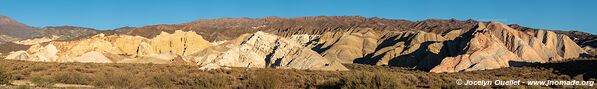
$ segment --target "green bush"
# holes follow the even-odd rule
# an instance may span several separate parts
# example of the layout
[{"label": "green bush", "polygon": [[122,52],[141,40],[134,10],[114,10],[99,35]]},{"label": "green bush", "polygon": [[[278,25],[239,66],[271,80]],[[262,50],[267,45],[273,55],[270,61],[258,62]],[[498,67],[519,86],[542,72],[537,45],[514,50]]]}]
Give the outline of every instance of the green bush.
[{"label": "green bush", "polygon": [[58,73],[53,77],[56,82],[70,84],[89,84],[88,79],[89,81],[89,77],[81,73],[75,72],[60,72],[62,73]]},{"label": "green bush", "polygon": [[43,77],[35,76],[37,77],[33,77],[31,80],[31,82],[37,86],[42,87],[52,87],[55,83],[55,81],[51,78]]}]

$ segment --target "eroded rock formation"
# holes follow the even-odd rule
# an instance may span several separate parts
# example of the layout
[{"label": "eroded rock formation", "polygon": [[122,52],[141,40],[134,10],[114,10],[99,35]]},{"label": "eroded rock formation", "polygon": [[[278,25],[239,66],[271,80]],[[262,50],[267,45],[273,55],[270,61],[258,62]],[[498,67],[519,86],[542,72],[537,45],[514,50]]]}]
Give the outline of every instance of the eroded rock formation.
[{"label": "eroded rock formation", "polygon": [[[152,39],[148,39],[140,36],[116,35],[111,35],[107,36],[104,34],[100,34],[84,39],[69,41],[55,41],[44,44],[36,44],[30,47],[25,53],[21,52],[17,52],[6,59],[55,62],[83,62],[106,63],[137,63],[135,62],[144,63],[167,63],[178,55],[183,56],[187,53],[191,54],[201,50],[212,45],[209,42],[202,39],[202,37],[192,32],[186,32],[178,30],[171,34],[167,33],[163,33]],[[26,58],[21,56],[26,55]]]},{"label": "eroded rock formation", "polygon": [[564,60],[577,57],[583,57],[585,53],[595,53],[595,36],[591,34],[571,31],[554,31],[533,29],[515,25],[507,25],[496,22],[486,22],[432,19],[421,21],[398,20],[352,16],[322,16],[318,17],[282,18],[277,17],[255,18],[235,18],[205,19],[182,24],[173,24],[146,26],[137,28],[133,27],[126,27],[110,31],[97,31],[87,28],[65,26],[59,27],[33,28],[17,22],[6,17],[0,17],[0,44],[2,56],[7,59],[55,62],[129,63],[193,64],[202,65],[204,69],[232,67],[282,68],[324,70],[347,70],[339,63],[358,63],[385,66],[395,66],[426,70],[433,72],[455,72],[494,69],[518,65],[510,62],[544,62]]},{"label": "eroded rock formation", "polygon": [[338,60],[344,63],[362,63],[367,64],[396,66],[427,70],[434,72],[452,72],[482,70],[509,67],[512,62],[542,62],[555,61],[578,57],[586,52],[577,45],[570,38],[565,35],[555,33],[551,31],[540,30],[534,31],[520,31],[498,22],[482,22],[471,29],[465,29],[453,30],[444,34],[438,34],[421,31],[392,31],[382,32],[365,28],[358,28],[354,31],[326,32],[321,35],[294,35],[290,38],[297,40],[316,51],[326,58]]},{"label": "eroded rock formation", "polygon": [[482,70],[506,67],[510,66],[508,62],[512,61],[519,62],[544,62],[560,60],[570,58],[579,57],[584,51],[570,39],[566,36],[549,31],[540,30],[533,33],[515,30],[501,23],[495,22],[484,22],[478,24],[476,28],[469,31],[461,36],[458,40],[452,41],[452,45],[456,46],[458,52],[456,56],[444,58],[440,64],[432,69],[431,72],[454,72],[463,71]]},{"label": "eroded rock formation", "polygon": [[215,43],[211,43],[205,40],[194,32],[187,32],[180,30],[171,33],[163,32],[159,35],[151,39],[138,36],[120,35],[110,35],[100,34],[84,39],[69,41],[55,41],[43,44],[37,44],[33,45],[26,51],[17,51],[10,54],[6,59],[35,61],[52,62],[68,62],[113,63],[147,63],[170,64],[176,63],[181,64],[190,64],[195,63],[199,65],[205,66],[204,68],[210,67],[210,69],[222,67],[245,67],[268,68],[302,69],[319,70],[349,70],[334,59],[327,59],[298,42],[271,34],[262,32],[257,32],[253,34],[242,36],[235,40]]},{"label": "eroded rock formation", "polygon": [[244,35],[229,43],[209,48],[195,55],[194,59],[201,65],[206,66],[202,69],[212,69],[210,67],[228,66],[233,67],[278,68],[283,68],[319,70],[349,70],[334,59],[327,59],[321,56],[317,52],[305,47],[298,42],[271,34],[262,32],[257,32],[250,35]]}]

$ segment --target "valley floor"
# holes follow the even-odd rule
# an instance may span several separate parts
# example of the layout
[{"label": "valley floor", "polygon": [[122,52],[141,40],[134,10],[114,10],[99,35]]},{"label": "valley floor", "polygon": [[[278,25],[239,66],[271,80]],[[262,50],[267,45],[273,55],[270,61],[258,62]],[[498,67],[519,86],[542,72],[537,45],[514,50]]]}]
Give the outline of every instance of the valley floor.
[{"label": "valley floor", "polygon": [[597,86],[502,86],[495,85],[481,86],[471,86],[457,85],[456,81],[459,79],[464,80],[519,80],[523,81],[532,80],[576,80],[595,81],[597,72],[595,66],[597,63],[597,59],[593,58],[587,59],[578,59],[574,61],[548,63],[544,64],[535,64],[530,66],[520,67],[514,67],[490,70],[454,73],[430,73],[425,71],[413,70],[401,68],[355,64],[345,64],[351,71],[319,71],[284,69],[256,69],[240,68],[222,69],[206,71],[199,70],[199,66],[187,65],[143,64],[105,64],[83,63],[53,63],[0,60],[0,82],[10,79],[13,84],[6,85],[0,84],[0,88],[29,88],[33,87],[25,84],[17,84],[14,82],[21,82],[26,81],[44,87],[61,87],[56,85],[85,86],[81,88],[88,88],[92,86],[96,88],[152,88],[167,89],[171,88],[194,89],[199,89],[238,88],[242,89],[269,88],[285,89],[306,88],[375,88],[478,88],[597,88]]}]

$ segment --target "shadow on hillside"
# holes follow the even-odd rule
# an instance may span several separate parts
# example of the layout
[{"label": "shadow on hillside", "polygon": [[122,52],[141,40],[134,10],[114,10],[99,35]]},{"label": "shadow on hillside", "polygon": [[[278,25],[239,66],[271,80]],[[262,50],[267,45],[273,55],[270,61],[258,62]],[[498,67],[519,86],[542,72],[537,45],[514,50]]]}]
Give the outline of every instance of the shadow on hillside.
[{"label": "shadow on hillside", "polygon": [[574,60],[562,62],[546,63],[536,63],[516,62],[512,62],[511,60],[510,65],[513,67],[529,67],[544,68],[553,69],[555,73],[567,75],[572,77],[581,75],[584,80],[597,79],[597,60],[592,59],[594,60]]},{"label": "shadow on hillside", "polygon": [[11,52],[15,51],[26,50],[30,47],[30,45],[26,45],[18,44],[10,42],[5,42],[7,43],[0,44],[0,53],[7,55]]},{"label": "shadow on hillside", "polygon": [[[405,67],[423,71],[428,71],[441,63],[444,58],[449,57],[455,57],[459,55],[464,54],[463,50],[467,50],[467,45],[473,37],[474,30],[469,30],[464,33],[458,37],[452,40],[440,41],[427,41],[420,43],[418,48],[410,53],[394,57],[389,59],[388,66]],[[383,48],[393,46],[398,42],[410,43],[413,41],[412,37],[405,37],[399,38],[393,37],[383,41],[376,49],[377,52]],[[373,54],[369,54],[362,58],[359,58],[353,61],[354,63],[365,64],[370,64],[374,65],[382,60],[384,54],[385,56],[387,52],[380,54],[383,56],[373,56]],[[403,53],[415,45],[407,45],[409,46],[404,46],[402,52],[398,53]],[[441,48],[432,49],[428,48],[433,45],[441,45]],[[436,53],[431,50],[440,50]],[[475,27],[471,29],[475,29],[479,27]]]},{"label": "shadow on hillside", "polygon": [[[446,55],[449,51],[447,49],[448,46],[443,46],[436,50],[440,50],[439,53],[435,53],[429,50],[429,46],[433,45],[434,44],[440,44],[447,45],[447,42],[430,41],[421,43],[419,47],[415,50],[410,53],[398,56],[389,59],[386,59],[388,65],[386,66],[398,67],[411,68],[416,70],[427,71],[431,70],[434,67],[440,64],[442,60],[446,57],[449,57]],[[386,53],[381,53],[381,55],[373,56],[373,54],[369,54],[364,57],[355,59],[353,63],[363,64],[376,65],[381,62],[383,58],[388,52],[384,52]],[[403,52],[408,50],[411,47],[409,46],[403,48]]]}]

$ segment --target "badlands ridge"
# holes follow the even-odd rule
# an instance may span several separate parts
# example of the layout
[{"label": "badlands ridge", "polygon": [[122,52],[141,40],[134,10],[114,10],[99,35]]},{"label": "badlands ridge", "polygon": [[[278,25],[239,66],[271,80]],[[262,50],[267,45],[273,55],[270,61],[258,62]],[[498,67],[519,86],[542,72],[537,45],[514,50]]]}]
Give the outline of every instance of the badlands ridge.
[{"label": "badlands ridge", "polygon": [[[12,49],[3,59],[48,62],[118,63],[188,64],[199,65],[205,70],[230,67],[271,68],[344,71],[349,70],[341,63],[354,63],[384,66],[396,66],[417,69],[439,73],[484,70],[524,65],[526,63],[542,63],[580,57],[593,57],[588,53],[595,50],[590,41],[582,48],[574,41],[578,38],[572,39],[567,35],[545,30],[521,30],[498,22],[452,21],[447,24],[425,23],[409,24],[413,27],[402,27],[398,24],[394,27],[382,27],[390,24],[380,24],[386,20],[377,21],[372,27],[363,26],[345,27],[338,25],[321,24],[322,29],[312,24],[302,24],[300,19],[290,24],[274,17],[263,19],[252,20],[238,19],[231,21],[225,19],[215,20],[225,24],[213,24],[206,20],[176,25],[166,25],[150,26],[139,28],[122,28],[114,31],[92,32],[71,36],[66,39],[64,34],[53,34],[36,38],[13,40],[2,45],[10,44],[22,46],[26,49]],[[330,21],[330,17],[316,18],[316,20]],[[394,29],[428,29],[430,30],[391,30]],[[262,22],[270,25],[257,24],[253,21]],[[389,23],[403,23],[401,22],[385,21]],[[205,26],[223,27],[217,29]],[[78,31],[66,30],[72,33],[77,33]],[[208,29],[206,30],[187,30],[189,29]],[[231,29],[247,29],[245,30],[229,30]],[[287,28],[285,29],[272,29],[270,28]],[[353,18],[340,18],[344,19],[355,19]],[[246,25],[251,28],[242,27]]]},{"label": "badlands ridge", "polygon": [[106,35],[102,33],[82,39],[67,41],[52,41],[46,38],[15,42],[15,43],[32,46],[27,50],[11,52],[5,59],[50,62],[80,62],[103,63],[147,63],[170,64],[192,64],[201,65],[203,69],[210,69],[224,67],[286,68],[320,70],[348,70],[340,63],[362,63],[378,65],[386,65],[427,69],[433,72],[451,72],[481,70],[501,68],[511,66],[511,62],[543,62],[563,60],[577,57],[586,52],[573,42],[569,37],[549,31],[540,30],[535,32],[523,32],[515,30],[501,23],[495,22],[482,22],[470,30],[455,30],[443,35],[418,31],[398,31],[386,33],[381,33],[371,29],[364,28],[357,31],[335,32],[326,32],[321,35],[313,35],[303,34],[284,37],[260,31],[250,34],[244,34],[233,40],[210,42],[194,32],[178,30],[172,33],[163,32],[151,39],[139,36],[123,35]]}]

